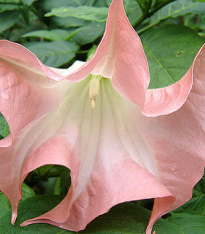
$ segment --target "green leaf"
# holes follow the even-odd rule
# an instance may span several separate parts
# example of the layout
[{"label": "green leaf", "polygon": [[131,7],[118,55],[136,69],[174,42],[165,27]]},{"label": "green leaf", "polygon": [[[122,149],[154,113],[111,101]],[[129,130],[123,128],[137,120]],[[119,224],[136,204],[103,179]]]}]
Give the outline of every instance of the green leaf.
[{"label": "green leaf", "polygon": [[27,199],[31,197],[34,197],[35,195],[34,191],[27,185],[24,183],[22,183],[22,201]]},{"label": "green leaf", "polygon": [[189,13],[205,13],[205,3],[195,2],[194,2],[191,0],[177,0],[167,5],[158,11],[152,16],[149,19],[149,28],[152,27],[162,21],[171,17],[175,18]]},{"label": "green leaf", "polygon": [[[98,217],[87,226],[85,230],[80,232],[83,234],[120,234],[144,234],[151,214],[150,211],[133,202],[120,204],[114,207],[107,213]],[[50,210],[60,203],[63,198],[62,196],[50,195],[42,195],[40,196],[31,197],[21,202],[20,201],[17,221],[13,227],[10,223],[11,210],[8,211],[9,207],[5,210],[4,214],[0,219],[0,229],[4,234],[25,233],[33,234],[38,233],[56,234],[63,233],[74,233],[57,227],[45,224],[36,224],[24,227],[23,228],[19,226],[23,221],[36,217]],[[180,214],[176,214],[167,220],[159,219],[154,226],[153,229],[158,234],[193,234],[195,233],[200,234],[204,233],[205,223],[205,217],[193,215]]]},{"label": "green leaf", "polygon": [[52,10],[54,8],[58,8],[59,6],[64,7],[70,7],[87,6],[92,6],[94,4],[95,0],[68,0],[70,1],[66,0],[45,0],[43,1],[39,1],[38,4],[41,4],[42,9],[43,9],[47,12]]},{"label": "green leaf", "polygon": [[23,3],[29,6],[33,4],[33,2],[38,1],[36,0],[23,0]]},{"label": "green leaf", "polygon": [[10,134],[9,126],[4,117],[1,113],[0,116],[0,135],[4,138]]},{"label": "green leaf", "polygon": [[189,214],[185,214],[181,213],[183,214],[174,214],[174,216],[170,217],[169,220],[179,227],[179,229],[182,231],[179,233],[188,234],[204,234],[205,232],[205,216],[193,215]]},{"label": "green leaf", "polygon": [[176,25],[165,25],[160,27],[149,30],[142,34],[141,37],[142,43],[148,60],[151,78],[151,80],[149,88],[158,88],[167,86],[175,82],[184,76],[188,70],[192,63],[195,56],[202,45],[204,43],[205,39],[200,37],[196,32],[189,28],[184,26]]},{"label": "green leaf", "polygon": [[39,30],[30,32],[23,35],[21,36],[24,37],[38,37],[46,39],[52,41],[70,40],[73,36],[82,30],[83,29],[77,29],[70,31],[65,30],[61,29],[54,29],[50,31],[48,30]]},{"label": "green leaf", "polygon": [[3,4],[0,2],[0,13],[7,11],[13,11],[18,10],[22,7],[20,5],[6,4],[7,3]]},{"label": "green leaf", "polygon": [[0,32],[2,32],[8,29],[15,24],[21,14],[21,12],[19,11],[5,11],[7,12],[0,13]]},{"label": "green leaf", "polygon": [[[100,216],[90,223],[85,230],[79,233],[90,234],[120,234],[144,234],[151,212],[148,210],[134,203],[131,202],[118,205],[114,207],[106,214]],[[0,218],[0,229],[4,234],[25,233],[33,234],[38,233],[46,233],[50,234],[65,233],[75,233],[61,229],[57,227],[45,224],[37,224],[28,226],[21,228],[19,225],[24,221],[28,219],[36,217],[48,211],[58,204],[62,200],[63,196],[47,195],[40,196],[36,196],[20,202],[17,221],[13,227],[10,223],[11,211],[7,212],[4,216]],[[165,220],[160,219],[156,224],[153,229],[159,234],[181,234],[178,227],[170,222]]]},{"label": "green leaf", "polygon": [[0,218],[6,214],[11,208],[10,202],[9,201],[7,197],[1,192],[0,193]]},{"label": "green leaf", "polygon": [[58,67],[62,65],[71,61],[75,56],[76,51],[78,51],[79,47],[76,43],[67,41],[55,41],[53,42],[44,42],[38,43],[40,42],[32,43],[25,43],[24,45],[36,55],[45,65],[53,67]]},{"label": "green leaf", "polygon": [[85,26],[80,28],[80,30],[77,34],[73,36],[73,40],[77,43],[81,45],[84,45],[90,43],[94,41],[99,37],[102,36],[105,28],[105,23],[95,22],[91,22]]},{"label": "green leaf", "polygon": [[[95,0],[68,0],[51,0],[53,1],[47,0],[43,0],[45,1],[37,1],[36,3],[38,8],[44,10],[42,11],[47,12],[52,11],[53,8],[58,8],[59,6],[64,7],[69,7],[88,6],[92,6],[95,2]],[[86,22],[84,20],[75,18],[73,17],[67,17],[63,18],[57,17],[52,17],[50,20],[51,22],[59,27],[69,28],[72,27],[76,27],[85,25]]]},{"label": "green leaf", "polygon": [[136,0],[140,6],[142,10],[146,12],[147,11],[148,11],[151,5],[151,0]]},{"label": "green leaf", "polygon": [[108,13],[108,8],[104,7],[98,8],[98,7],[80,6],[78,7],[67,7],[53,8],[51,12],[46,14],[45,16],[47,17],[51,16],[66,17],[74,17],[80,19],[97,21],[98,22],[106,22]]},{"label": "green leaf", "polygon": [[94,55],[94,54],[97,48],[97,45],[94,45],[90,48],[92,49],[89,49],[87,56],[86,62],[87,61]]},{"label": "green leaf", "polygon": [[36,171],[33,171],[39,176],[37,177],[41,180],[45,180],[48,179],[48,175],[50,171],[54,166],[55,165],[46,165],[42,166],[34,170]]},{"label": "green leaf", "polygon": [[59,203],[60,203],[63,198],[62,196],[50,195],[41,195],[43,196],[39,196],[31,197],[25,200],[20,202],[18,212],[18,217],[16,222],[15,225],[11,225],[10,221],[11,215],[11,211],[9,211],[4,215],[0,218],[0,229],[2,233],[7,234],[16,234],[14,233],[29,234],[44,233],[48,234],[73,233],[47,224],[37,224],[24,227],[20,227],[20,224],[24,221],[28,219],[33,218],[45,213],[53,208]]},{"label": "green leaf", "polygon": [[59,34],[54,31],[44,30],[38,30],[36,31],[30,32],[23,35],[21,36],[24,37],[39,37],[53,41],[57,41],[64,40],[64,38]]},{"label": "green leaf", "polygon": [[171,214],[176,213],[185,213],[199,215],[204,216],[205,214],[205,174],[203,177],[197,184],[194,188],[193,193],[193,195],[192,199],[182,206],[177,209],[171,212],[173,213]]}]

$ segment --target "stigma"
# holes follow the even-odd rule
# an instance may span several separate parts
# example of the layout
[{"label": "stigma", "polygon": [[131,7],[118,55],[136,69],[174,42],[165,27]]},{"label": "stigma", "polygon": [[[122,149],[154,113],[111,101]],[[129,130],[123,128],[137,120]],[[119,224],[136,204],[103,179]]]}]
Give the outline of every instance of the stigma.
[{"label": "stigma", "polygon": [[102,76],[100,75],[93,75],[90,81],[89,88],[89,97],[91,101],[91,109],[94,110],[95,108],[95,100],[98,98],[100,89],[100,80]]}]

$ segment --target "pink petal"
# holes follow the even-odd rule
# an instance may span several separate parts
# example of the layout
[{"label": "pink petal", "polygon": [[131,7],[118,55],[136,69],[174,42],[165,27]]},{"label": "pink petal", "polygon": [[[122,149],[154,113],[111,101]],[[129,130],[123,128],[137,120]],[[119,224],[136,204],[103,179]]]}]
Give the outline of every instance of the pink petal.
[{"label": "pink petal", "polygon": [[100,74],[107,78],[111,78],[113,86],[123,97],[134,102],[142,107],[144,100],[146,91],[149,84],[149,71],[146,57],[144,53],[140,39],[130,24],[123,7],[123,0],[113,0],[113,1],[109,9],[108,18],[105,32],[103,38],[94,55],[88,62],[75,72],[67,77],[68,80],[73,81],[79,81],[86,77],[89,73],[96,74]]},{"label": "pink petal", "polygon": [[[156,198],[151,220],[147,230],[147,234],[150,234],[153,225],[156,220],[164,214],[173,210],[182,205],[190,199],[192,195],[192,189],[204,174],[205,158],[204,154],[205,150],[204,140],[205,138],[205,127],[204,123],[205,117],[205,65],[205,45],[200,50],[195,59],[193,64],[188,73],[185,77],[173,86],[179,85],[183,93],[183,87],[180,83],[187,79],[193,80],[193,84],[190,93],[182,106],[176,111],[171,114],[152,118],[137,115],[138,110],[133,111],[133,118],[138,124],[140,121],[139,129],[149,148],[155,160],[159,174],[159,179],[162,183],[176,198],[175,202],[170,207],[170,201],[166,198]],[[156,90],[156,92],[166,92],[167,88]],[[172,99],[168,104],[171,110],[175,106],[169,104],[174,101]],[[153,115],[158,114],[157,108],[155,112],[151,109]],[[170,95],[174,100],[174,92]],[[149,102],[154,105],[156,102]],[[158,108],[162,111],[163,111],[163,108]],[[185,90],[187,88],[185,82]],[[176,100],[179,100],[177,95]],[[163,107],[163,102],[160,107]]]},{"label": "pink petal", "polygon": [[[65,81],[66,85],[60,84],[51,79],[65,79],[60,74],[62,73],[60,69],[49,69],[38,60],[35,55],[22,46],[18,44],[2,40],[4,41],[0,41],[0,110],[9,124],[11,134],[15,135],[25,126],[32,121],[49,112],[57,107],[61,101],[67,89],[68,81]],[[12,137],[10,136],[0,143],[1,146],[6,146],[11,144]],[[83,63],[75,63],[73,67],[64,71],[68,75],[72,70],[74,68],[79,67]],[[49,71],[51,77],[47,77],[44,73],[44,70]]]},{"label": "pink petal", "polygon": [[[70,82],[66,80],[59,83],[54,87],[50,88],[51,93],[49,102],[45,102],[44,96],[42,96],[41,102],[39,101],[40,106],[44,104],[44,109],[49,107],[45,105],[50,105],[50,109],[49,113],[42,112],[40,108],[39,108],[37,113],[39,114],[38,118],[34,119],[29,123],[17,133],[14,134],[11,143],[0,148],[0,188],[10,200],[12,208],[12,223],[14,223],[17,215],[17,209],[18,203],[21,198],[21,185],[28,173],[38,167],[48,164],[56,164],[63,165],[69,168],[73,171],[74,175],[78,173],[78,169],[79,159],[74,157],[77,151],[73,148],[72,142],[74,141],[74,144],[79,145],[79,140],[78,127],[74,120],[70,119],[68,129],[62,127],[62,123],[67,117],[64,112],[72,114],[72,101],[74,98],[78,99],[78,90],[74,88],[72,93],[64,98],[61,97],[61,102],[56,105],[58,106],[48,103],[59,99],[59,87],[61,87],[61,95],[70,88]],[[27,105],[21,106],[21,112],[24,113],[28,108],[28,106],[32,106],[35,98],[27,100]],[[34,93],[37,88],[33,85],[29,85],[30,93]],[[74,176],[72,184],[75,188],[77,181],[77,176]],[[22,114],[21,121],[27,120],[28,116]],[[80,86],[80,91],[84,90],[84,82]],[[15,94],[15,89],[10,92]],[[75,129],[76,136],[72,131],[74,129]],[[69,130],[72,135],[66,133]],[[47,87],[48,93],[50,89]],[[25,98],[23,96],[22,103]],[[47,94],[45,91],[45,98]],[[78,106],[75,107],[79,110]],[[60,128],[61,132],[58,133]],[[39,92],[41,91],[39,87]]]},{"label": "pink petal", "polygon": [[[170,204],[174,203],[174,198],[170,192],[163,186],[157,178],[158,174],[157,168],[151,154],[139,132],[131,117],[127,112],[126,101],[112,88],[110,80],[104,78],[101,82],[101,92],[100,96],[96,101],[96,108],[93,112],[90,106],[90,101],[87,95],[88,87],[83,80],[84,84],[74,84],[76,87],[81,86],[85,87],[82,94],[77,99],[77,93],[75,99],[77,104],[70,109],[69,103],[66,99],[63,102],[66,108],[60,109],[55,113],[57,122],[52,121],[52,125],[46,127],[44,135],[52,127],[60,124],[61,126],[54,136],[49,139],[38,148],[24,163],[28,171],[33,170],[36,166],[36,161],[40,162],[42,154],[44,158],[55,157],[54,155],[50,155],[50,149],[54,144],[57,149],[62,147],[62,142],[67,142],[67,161],[72,163],[68,166],[71,170],[72,186],[64,200],[55,208],[49,212],[37,218],[26,221],[21,225],[24,226],[33,223],[49,223],[69,230],[76,231],[84,229],[88,223],[98,216],[108,211],[112,206],[125,201],[136,200],[155,197],[166,197],[170,200]],[[64,157],[60,149],[58,152],[58,158]],[[140,116],[140,107],[137,112]],[[60,117],[61,115],[66,117],[63,119]],[[56,140],[60,137],[61,141]],[[70,89],[70,92],[75,92]],[[41,140],[39,139],[39,145]]]},{"label": "pink petal", "polygon": [[147,116],[152,116],[165,115],[173,112],[177,110],[183,105],[187,98],[192,87],[193,83],[193,72],[194,66],[196,67],[199,65],[195,65],[197,59],[197,63],[199,63],[199,61],[198,56],[204,52],[202,52],[204,49],[205,45],[203,46],[202,46],[195,58],[192,65],[184,77],[174,84],[164,88],[148,90],[146,94],[145,102],[141,113]]},{"label": "pink petal", "polygon": [[[38,78],[39,79],[41,80],[42,79],[41,75],[42,76],[46,77],[44,73],[46,73],[47,77],[56,81],[59,81],[63,79],[63,77],[52,71],[47,67],[43,64],[40,61],[34,54],[21,45],[5,40],[1,40],[0,43],[0,65],[9,64],[9,67],[15,69],[15,71],[18,71],[19,75],[25,75],[26,78],[24,79],[29,79],[30,81],[39,82]],[[35,75],[38,74],[37,76]]]}]

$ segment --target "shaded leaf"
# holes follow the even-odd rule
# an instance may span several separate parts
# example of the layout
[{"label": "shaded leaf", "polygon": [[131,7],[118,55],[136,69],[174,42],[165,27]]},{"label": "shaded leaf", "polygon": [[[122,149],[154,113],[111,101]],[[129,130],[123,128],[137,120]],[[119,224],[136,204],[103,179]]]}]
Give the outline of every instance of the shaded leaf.
[{"label": "shaded leaf", "polygon": [[159,22],[169,18],[172,17],[174,18],[180,16],[190,13],[204,13],[205,11],[205,3],[199,2],[194,2],[191,0],[178,0],[170,3],[158,11],[152,16],[150,17],[149,22],[149,28],[159,23]]},{"label": "shaded leaf", "polygon": [[181,213],[183,214],[174,214],[169,220],[173,223],[178,226],[181,231],[180,233],[187,234],[204,234],[205,232],[205,216],[193,215],[189,214],[185,214]]},{"label": "shaded leaf", "polygon": [[205,214],[205,174],[203,177],[194,188],[193,193],[193,198],[185,204],[172,212],[172,214],[175,213],[185,213],[199,215],[204,216]]},{"label": "shaded leaf", "polygon": [[21,12],[19,11],[5,11],[7,12],[0,13],[0,32],[2,32],[8,29],[15,24],[21,14]]},{"label": "shaded leaf", "polygon": [[[144,234],[151,212],[148,210],[132,202],[121,204],[112,208],[108,213],[98,217],[93,221],[89,224],[85,230],[78,233],[91,234],[131,234]],[[52,195],[43,195],[41,196],[36,196],[20,202],[18,216],[16,224],[13,227],[10,223],[10,211],[0,218],[0,230],[2,230],[4,234],[19,233],[27,233],[31,234],[38,233],[46,233],[50,234],[65,233],[76,233],[61,229],[57,227],[45,224],[36,224],[28,226],[22,228],[19,226],[23,221],[40,215],[46,212],[51,209],[56,205],[62,200],[62,196]],[[157,234],[181,234],[181,231],[179,227],[171,222],[166,220],[160,219],[155,225],[153,230],[155,230]]]},{"label": "shaded leaf", "polygon": [[23,0],[23,3],[29,6],[33,4],[33,2],[38,1],[36,0]]},{"label": "shaded leaf", "polygon": [[22,201],[27,199],[31,197],[34,197],[35,195],[34,191],[27,185],[24,183],[22,183]]},{"label": "shaded leaf", "polygon": [[1,192],[0,193],[0,218],[6,214],[11,208],[10,202],[9,201],[7,197]]},{"label": "shaded leaf", "polygon": [[58,8],[59,6],[64,7],[70,7],[87,6],[92,6],[94,4],[95,0],[77,0],[79,1],[73,0],[51,0],[53,1],[47,0],[43,0],[45,1],[41,1],[40,3],[42,7],[46,12],[50,11],[54,8]]},{"label": "shaded leaf", "polygon": [[10,134],[9,126],[4,117],[4,115],[3,117],[0,113],[0,134],[2,137],[3,138],[4,138]]},{"label": "shaded leaf", "polygon": [[78,44],[83,45],[90,43],[94,41],[99,37],[102,36],[105,28],[105,23],[95,22],[91,22],[85,26],[80,28],[80,30],[77,34],[73,36],[73,40],[77,42]]},{"label": "shaded leaf", "polygon": [[107,17],[108,13],[108,8],[104,7],[98,8],[98,7],[80,6],[78,7],[67,7],[53,8],[51,12],[46,14],[45,16],[49,17],[49,16],[68,17],[74,17],[80,19],[97,21],[98,22],[106,22]]},{"label": "shaded leaf", "polygon": [[58,67],[68,62],[75,57],[75,54],[79,47],[76,43],[67,41],[55,41],[53,42],[45,42],[37,43],[39,42],[33,43],[25,43],[24,45],[36,55],[45,65],[53,67]]},{"label": "shaded leaf", "polygon": [[48,175],[50,171],[54,166],[55,165],[45,165],[41,167],[40,167],[35,170],[35,172],[38,176],[38,178],[41,178],[39,179],[44,180],[48,178]]},{"label": "shaded leaf", "polygon": [[45,30],[39,30],[31,32],[30,32],[23,35],[22,37],[41,37],[49,40],[54,41],[64,40],[64,38],[59,34],[53,31]]},{"label": "shaded leaf", "polygon": [[45,224],[37,224],[24,227],[20,227],[20,225],[23,221],[40,215],[48,211],[58,204],[62,199],[63,198],[62,196],[50,195],[45,195],[41,196],[38,196],[32,197],[20,202],[19,206],[18,217],[16,222],[15,225],[11,225],[10,221],[11,215],[11,211],[8,211],[5,215],[0,218],[0,230],[5,234],[23,233],[21,234],[27,233],[31,234],[42,233],[54,234],[61,233],[73,233],[68,231],[60,229],[60,228]]},{"label": "shaded leaf", "polygon": [[192,63],[195,56],[202,45],[204,43],[205,39],[200,37],[195,31],[187,27],[178,25],[165,25],[160,27],[149,30],[142,34],[141,38],[145,53],[148,59],[149,66],[151,78],[151,80],[149,88],[158,88],[167,86],[175,82],[184,76],[188,70]]},{"label": "shaded leaf", "polygon": [[55,41],[68,40],[70,39],[76,34],[80,31],[81,31],[81,29],[77,29],[70,31],[65,30],[61,29],[54,29],[50,31],[48,30],[39,30],[30,32],[23,35],[21,36],[24,37],[40,37],[48,40]]}]

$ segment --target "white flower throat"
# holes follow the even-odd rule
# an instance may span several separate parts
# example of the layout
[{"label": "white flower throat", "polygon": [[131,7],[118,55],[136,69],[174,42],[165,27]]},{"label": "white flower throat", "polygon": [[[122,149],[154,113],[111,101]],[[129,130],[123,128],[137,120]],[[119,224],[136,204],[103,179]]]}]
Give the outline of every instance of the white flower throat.
[{"label": "white flower throat", "polygon": [[98,98],[100,89],[100,81],[102,77],[101,75],[92,75],[92,77],[90,81],[89,88],[89,97],[91,101],[91,107],[93,111],[95,108],[95,100]]}]

